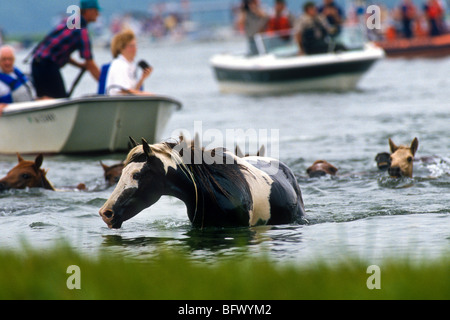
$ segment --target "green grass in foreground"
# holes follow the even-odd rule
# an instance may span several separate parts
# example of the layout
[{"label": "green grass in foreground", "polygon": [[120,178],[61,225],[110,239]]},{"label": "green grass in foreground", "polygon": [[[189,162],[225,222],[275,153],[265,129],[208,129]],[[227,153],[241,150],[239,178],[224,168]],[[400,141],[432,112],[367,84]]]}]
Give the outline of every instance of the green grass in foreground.
[{"label": "green grass in foreground", "polygon": [[[21,253],[0,251],[0,299],[178,299],[182,300],[195,299],[332,299],[450,299],[449,257],[437,261],[411,264],[405,259],[397,261],[388,260],[379,265],[381,273],[380,281],[381,289],[369,290],[365,284],[370,275],[365,272],[369,264],[354,259],[331,266],[320,261],[306,266],[282,265],[272,263],[266,258],[252,258],[238,257],[210,265],[203,265],[198,262],[191,262],[186,253],[162,251],[156,258],[144,261],[128,260],[120,256],[101,255],[97,258],[85,257],[67,248],[57,248],[46,251],[28,249]],[[66,283],[71,274],[66,273],[69,265],[79,265],[81,289],[68,290]]]}]

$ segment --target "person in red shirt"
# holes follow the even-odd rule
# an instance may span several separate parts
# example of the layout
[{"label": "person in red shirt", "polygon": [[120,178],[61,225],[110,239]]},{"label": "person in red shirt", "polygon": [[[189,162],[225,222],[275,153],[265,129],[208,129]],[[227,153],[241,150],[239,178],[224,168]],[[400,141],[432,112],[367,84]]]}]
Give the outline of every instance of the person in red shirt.
[{"label": "person in red shirt", "polygon": [[290,30],[293,27],[292,18],[286,11],[286,5],[285,0],[275,0],[275,13],[269,20],[266,27],[266,32],[277,32]]},{"label": "person in red shirt", "polygon": [[425,14],[429,23],[430,32],[429,30],[429,32],[430,36],[434,36],[441,35],[443,32],[443,23],[444,11],[441,5],[438,0],[428,0],[424,7]]}]

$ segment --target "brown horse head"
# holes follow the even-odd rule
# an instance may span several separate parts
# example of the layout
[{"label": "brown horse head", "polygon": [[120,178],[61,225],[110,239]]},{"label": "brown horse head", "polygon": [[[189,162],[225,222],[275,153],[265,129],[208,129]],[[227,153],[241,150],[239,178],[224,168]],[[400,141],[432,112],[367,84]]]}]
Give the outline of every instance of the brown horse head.
[{"label": "brown horse head", "polygon": [[46,178],[46,171],[40,168],[42,164],[43,160],[43,155],[39,154],[34,161],[29,161],[25,160],[17,153],[18,163],[13,169],[12,168],[4,178],[0,180],[0,191],[12,189],[21,189],[38,187],[39,188],[43,188],[51,190],[55,190],[51,184]]},{"label": "brown horse head", "polygon": [[310,178],[323,176],[327,174],[332,175],[334,176],[338,170],[337,168],[326,161],[324,160],[317,160],[306,171]]},{"label": "brown horse head", "polygon": [[389,143],[391,151],[391,157],[390,155],[391,164],[388,170],[390,176],[393,177],[403,177],[401,176],[412,178],[413,170],[413,164],[414,156],[418,148],[418,139],[414,138],[410,146],[406,146],[402,145],[398,146],[389,138]]},{"label": "brown horse head", "polygon": [[104,176],[105,180],[109,186],[115,185],[120,179],[124,165],[122,162],[111,166],[108,166],[104,164],[100,161],[100,163],[104,171]]}]

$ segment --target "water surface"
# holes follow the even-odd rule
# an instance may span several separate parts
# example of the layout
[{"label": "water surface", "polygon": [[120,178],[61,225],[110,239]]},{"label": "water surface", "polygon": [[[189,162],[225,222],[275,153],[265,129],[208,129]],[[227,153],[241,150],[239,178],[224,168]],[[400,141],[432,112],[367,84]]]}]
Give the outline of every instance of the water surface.
[{"label": "water surface", "polygon": [[[56,187],[75,186],[82,181],[89,187],[88,193],[67,189],[63,193],[37,189],[13,191],[0,194],[0,247],[5,248],[21,248],[23,241],[40,248],[51,247],[62,238],[79,251],[95,255],[103,251],[119,252],[134,258],[150,257],[163,248],[187,249],[194,260],[210,262],[244,253],[248,255],[264,255],[275,261],[301,263],[319,258],[333,261],[352,255],[374,262],[384,257],[435,258],[449,254],[450,227],[450,106],[448,98],[450,59],[424,60],[387,59],[378,63],[364,76],[357,90],[344,93],[314,92],[272,97],[255,97],[220,94],[208,62],[213,53],[242,50],[244,42],[159,44],[140,42],[139,58],[144,58],[154,66],[155,71],[146,84],[146,89],[178,98],[185,106],[171,118],[164,137],[176,136],[181,130],[193,134],[200,121],[202,132],[223,132],[235,129],[277,131],[279,139],[277,149],[280,159],[289,165],[296,174],[302,191],[309,224],[246,228],[197,230],[190,226],[183,202],[168,196],[124,224],[120,230],[109,230],[97,213],[113,189],[105,186],[99,160],[111,165],[125,158],[122,154],[84,157],[74,156],[54,156],[45,158],[43,167],[49,169],[48,178]],[[414,162],[414,178],[394,180],[377,170],[374,158],[378,152],[389,151],[388,138],[392,138],[397,144],[409,144],[415,136],[420,140],[416,157],[433,156],[431,161]],[[310,179],[306,177],[305,169],[318,159],[325,159],[339,168],[338,176]],[[89,75],[85,75],[74,95],[91,93],[96,85]],[[4,176],[17,161],[14,156],[0,156],[0,175]],[[95,54],[100,64],[109,60],[108,50],[97,48]],[[78,71],[68,66],[64,73],[69,84]]]}]

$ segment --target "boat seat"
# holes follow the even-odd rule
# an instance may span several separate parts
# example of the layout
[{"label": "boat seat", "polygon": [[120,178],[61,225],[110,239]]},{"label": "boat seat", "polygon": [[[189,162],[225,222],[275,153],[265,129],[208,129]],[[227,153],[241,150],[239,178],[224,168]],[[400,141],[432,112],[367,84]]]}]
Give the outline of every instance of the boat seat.
[{"label": "boat seat", "polygon": [[99,80],[98,91],[97,93],[100,95],[105,95],[106,93],[106,81],[108,72],[111,65],[111,63],[107,63],[109,64],[105,64],[101,67],[101,71]]}]

